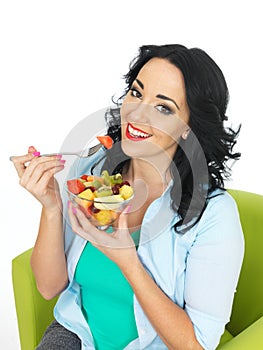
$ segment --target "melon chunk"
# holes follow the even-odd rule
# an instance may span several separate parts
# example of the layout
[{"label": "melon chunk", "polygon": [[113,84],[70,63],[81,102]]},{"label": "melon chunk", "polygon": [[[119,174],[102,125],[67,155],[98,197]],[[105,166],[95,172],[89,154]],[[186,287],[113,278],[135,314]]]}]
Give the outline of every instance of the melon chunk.
[{"label": "melon chunk", "polygon": [[109,196],[94,198],[94,207],[101,210],[115,210],[121,207],[122,203],[124,200],[122,196],[120,195],[112,195],[110,196]]}]

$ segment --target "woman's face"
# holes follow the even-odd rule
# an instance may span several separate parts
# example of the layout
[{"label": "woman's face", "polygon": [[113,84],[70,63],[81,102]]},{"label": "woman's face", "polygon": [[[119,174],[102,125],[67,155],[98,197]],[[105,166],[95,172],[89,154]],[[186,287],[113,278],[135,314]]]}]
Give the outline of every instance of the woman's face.
[{"label": "woman's face", "polygon": [[148,157],[165,152],[172,158],[176,150],[178,141],[181,137],[185,138],[189,129],[188,125],[189,117],[189,110],[187,105],[184,81],[181,71],[167,60],[158,58],[153,58],[144,65],[134,81],[123,102],[121,109],[122,137],[122,147],[124,152],[131,157]]}]

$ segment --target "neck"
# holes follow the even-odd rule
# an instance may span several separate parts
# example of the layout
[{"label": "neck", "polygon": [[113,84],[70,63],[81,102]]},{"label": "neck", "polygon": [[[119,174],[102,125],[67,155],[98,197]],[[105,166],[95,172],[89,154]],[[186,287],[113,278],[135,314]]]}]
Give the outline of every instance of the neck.
[{"label": "neck", "polygon": [[135,181],[140,180],[150,185],[161,184],[166,187],[171,180],[171,176],[169,166],[171,164],[164,164],[166,163],[158,164],[154,163],[149,160],[139,159],[132,159],[125,175],[125,177],[129,181],[133,183]]}]

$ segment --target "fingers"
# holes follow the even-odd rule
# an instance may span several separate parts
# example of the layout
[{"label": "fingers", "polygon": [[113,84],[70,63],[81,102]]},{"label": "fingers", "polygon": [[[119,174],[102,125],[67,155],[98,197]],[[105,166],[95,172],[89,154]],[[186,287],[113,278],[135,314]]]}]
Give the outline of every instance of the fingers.
[{"label": "fingers", "polygon": [[89,242],[105,254],[111,259],[117,263],[121,259],[121,255],[119,249],[122,248],[126,249],[135,248],[134,242],[129,233],[129,231],[127,228],[127,213],[131,208],[127,208],[125,213],[122,214],[120,225],[117,231],[115,231],[112,233],[106,233],[105,231],[99,230],[92,224],[88,220],[83,212],[77,208],[74,207],[70,201],[68,213],[72,228],[73,232],[74,232]]},{"label": "fingers", "polygon": [[34,184],[38,183],[41,179],[50,179],[57,171],[61,170],[64,166],[65,161],[60,159],[56,156],[52,157],[39,157],[32,159],[29,165],[24,170],[23,174],[20,179],[20,183],[24,188],[30,181],[33,185]]},{"label": "fingers", "polygon": [[[60,171],[64,169],[65,161],[60,158],[62,157],[58,155],[50,157],[38,157],[40,153],[36,149],[33,145],[28,148],[28,154],[21,156],[11,157],[20,179],[20,185],[26,189],[32,194],[44,205],[49,205],[54,201],[57,184],[56,186],[54,175]],[[54,182],[51,181],[53,177]]]},{"label": "fingers", "polygon": [[12,159],[11,159],[15,167],[19,177],[23,176],[24,172],[26,168],[26,164],[31,161],[34,157],[34,152],[36,152],[37,151],[35,147],[33,146],[29,146],[28,150],[28,154],[20,156],[13,156]]},{"label": "fingers", "polygon": [[[41,201],[48,192],[51,188],[56,192],[58,193],[56,183],[54,176],[55,174],[63,169],[64,169],[64,165],[59,165],[54,167],[47,170],[43,173],[34,174],[32,177],[26,178],[25,179],[25,174],[20,180],[20,185],[26,189],[38,199]],[[52,179],[53,177],[53,181],[52,183]]]},{"label": "fingers", "polygon": [[[92,241],[92,240],[88,233],[92,230],[92,226],[87,219],[83,213],[75,207],[73,205],[69,200],[68,205],[68,213],[71,224],[72,230],[83,238],[87,240]],[[84,231],[84,227],[85,225],[85,229]]]},{"label": "fingers", "polygon": [[104,246],[104,247],[111,246],[111,241],[110,234],[108,234],[103,231],[99,230],[92,224],[90,222],[82,211],[77,208],[73,206],[71,202],[69,202],[68,205],[68,213],[71,224],[72,230],[77,234],[86,240],[87,240],[92,243],[92,244],[98,248]]},{"label": "fingers", "polygon": [[12,157],[12,160],[17,172],[19,177],[21,178],[23,175],[25,171],[26,167],[26,163],[31,161],[34,157],[32,153],[21,156],[16,156]]},{"label": "fingers", "polygon": [[130,211],[131,209],[131,205],[128,205],[121,214],[119,218],[118,227],[119,230],[128,229],[127,216],[127,215]]},{"label": "fingers", "polygon": [[68,214],[71,224],[72,229],[76,234],[78,229],[79,229],[80,225],[76,216],[75,217],[76,211],[75,206],[74,208],[72,204],[69,200],[68,205]]},{"label": "fingers", "polygon": [[32,153],[37,151],[37,149],[33,146],[29,146],[28,151],[28,153]]}]

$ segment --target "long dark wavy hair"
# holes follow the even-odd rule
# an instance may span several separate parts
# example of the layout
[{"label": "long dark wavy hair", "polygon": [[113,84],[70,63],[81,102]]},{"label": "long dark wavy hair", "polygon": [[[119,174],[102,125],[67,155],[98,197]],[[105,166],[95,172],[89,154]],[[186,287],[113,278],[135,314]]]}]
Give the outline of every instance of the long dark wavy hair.
[{"label": "long dark wavy hair", "polygon": [[180,215],[180,220],[173,226],[176,232],[185,232],[184,227],[189,228],[199,221],[206,206],[208,199],[213,196],[212,192],[218,188],[224,190],[224,180],[230,176],[231,170],[225,163],[229,160],[238,160],[241,153],[234,153],[233,150],[240,128],[236,131],[229,127],[225,127],[224,123],[227,119],[226,112],[229,99],[229,94],[226,82],[222,71],[207,53],[198,48],[190,48],[177,44],[171,45],[149,45],[140,47],[138,54],[130,63],[129,72],[124,76],[126,87],[124,94],[117,100],[115,108],[110,108],[106,114],[106,118],[108,125],[108,134],[113,138],[115,147],[105,157],[104,167],[113,173],[122,172],[129,159],[122,151],[120,146],[121,136],[120,109],[121,104],[142,67],[152,58],[160,58],[165,59],[180,69],[184,78],[187,103],[190,111],[189,126],[191,130],[187,140],[181,140],[171,163],[170,171],[174,181],[171,191],[172,208]]}]

